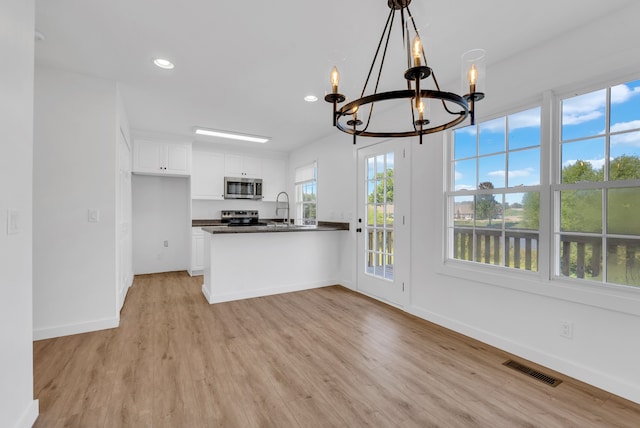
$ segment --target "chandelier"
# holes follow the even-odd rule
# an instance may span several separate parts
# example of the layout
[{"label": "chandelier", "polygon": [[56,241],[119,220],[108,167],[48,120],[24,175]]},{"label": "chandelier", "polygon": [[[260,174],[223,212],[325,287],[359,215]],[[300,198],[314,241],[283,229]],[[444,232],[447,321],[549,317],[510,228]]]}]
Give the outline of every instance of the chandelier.
[{"label": "chandelier", "polygon": [[[333,67],[330,77],[332,92],[325,96],[325,100],[333,105],[333,125],[341,131],[353,135],[354,145],[357,136],[390,138],[419,136],[421,145],[423,135],[442,131],[457,125],[469,117],[471,125],[475,124],[474,108],[476,102],[484,98],[484,93],[479,91],[481,83],[480,79],[484,79],[484,51],[479,49],[470,51],[465,54],[462,61],[464,85],[469,84],[469,92],[462,96],[449,92],[441,91],[433,69],[428,66],[421,39],[409,7],[411,0],[387,0],[390,11],[360,97],[339,107],[346,99],[345,95],[338,92],[339,74],[337,67]],[[403,45],[407,46],[407,68],[404,74],[407,84],[407,89],[384,92],[377,92],[397,10],[400,15]],[[391,132],[370,130],[371,120],[375,105],[384,101],[399,100],[407,99],[410,106],[411,120],[405,123],[404,130]],[[382,47],[382,51],[378,73],[373,92],[369,96],[365,94]],[[444,119],[433,123],[429,118],[430,106],[442,108]],[[432,78],[435,89],[421,89],[421,80]],[[358,113],[363,106],[368,106],[368,112],[360,117],[366,117],[365,121],[358,119]],[[413,41],[409,42],[410,30],[409,23],[415,35]]]}]

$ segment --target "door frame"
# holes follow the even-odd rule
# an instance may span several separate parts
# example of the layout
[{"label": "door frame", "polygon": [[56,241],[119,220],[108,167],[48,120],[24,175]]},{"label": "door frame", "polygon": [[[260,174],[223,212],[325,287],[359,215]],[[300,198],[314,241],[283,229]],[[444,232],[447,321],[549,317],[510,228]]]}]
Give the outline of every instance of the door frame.
[{"label": "door frame", "polygon": [[[410,220],[411,206],[411,147],[409,139],[391,139],[361,147],[356,150],[356,228],[363,231],[356,233],[355,258],[355,287],[357,291],[397,307],[407,307],[410,302],[410,272],[411,224]],[[387,153],[394,150],[394,271],[393,286],[388,288],[382,283],[389,281],[374,277],[364,272],[365,265],[366,237],[364,231],[366,227],[366,191],[365,187],[366,167],[365,159],[376,153]],[[372,279],[369,284],[363,282]]]}]

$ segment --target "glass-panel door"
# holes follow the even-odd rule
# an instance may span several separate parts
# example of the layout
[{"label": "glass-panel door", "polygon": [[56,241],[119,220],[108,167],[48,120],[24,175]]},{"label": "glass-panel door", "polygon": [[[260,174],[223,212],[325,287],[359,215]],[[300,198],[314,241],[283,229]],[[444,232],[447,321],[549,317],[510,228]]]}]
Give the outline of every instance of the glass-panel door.
[{"label": "glass-panel door", "polygon": [[358,191],[359,195],[358,224],[358,289],[366,293],[399,305],[403,305],[408,275],[408,255],[403,246],[408,246],[408,213],[409,189],[407,153],[408,145],[403,141],[391,141],[359,149],[359,176]]}]

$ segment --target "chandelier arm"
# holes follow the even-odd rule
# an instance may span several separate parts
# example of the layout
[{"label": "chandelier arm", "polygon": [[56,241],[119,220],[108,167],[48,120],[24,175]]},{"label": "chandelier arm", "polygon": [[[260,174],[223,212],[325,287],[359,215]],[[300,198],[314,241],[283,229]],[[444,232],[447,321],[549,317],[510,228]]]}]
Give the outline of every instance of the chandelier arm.
[{"label": "chandelier arm", "polygon": [[[455,112],[450,110],[444,101],[445,100],[440,101],[442,102],[443,107],[446,112],[453,115],[458,114],[459,114],[459,112]],[[431,75],[433,79],[437,90],[440,91],[441,91],[435,75],[435,71],[434,73],[433,70]]]}]

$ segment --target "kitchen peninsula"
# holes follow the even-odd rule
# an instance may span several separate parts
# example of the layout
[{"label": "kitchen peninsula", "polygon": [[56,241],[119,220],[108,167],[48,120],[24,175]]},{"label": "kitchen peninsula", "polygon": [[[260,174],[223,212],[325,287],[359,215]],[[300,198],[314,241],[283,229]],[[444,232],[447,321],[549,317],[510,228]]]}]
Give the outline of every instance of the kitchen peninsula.
[{"label": "kitchen peninsula", "polygon": [[276,224],[271,224],[264,226],[207,226],[201,228],[205,233],[205,259],[203,293],[209,303],[216,303],[314,288],[336,284],[336,280],[333,276],[338,270],[341,259],[342,240],[348,238],[349,223],[320,222],[317,227]]}]

